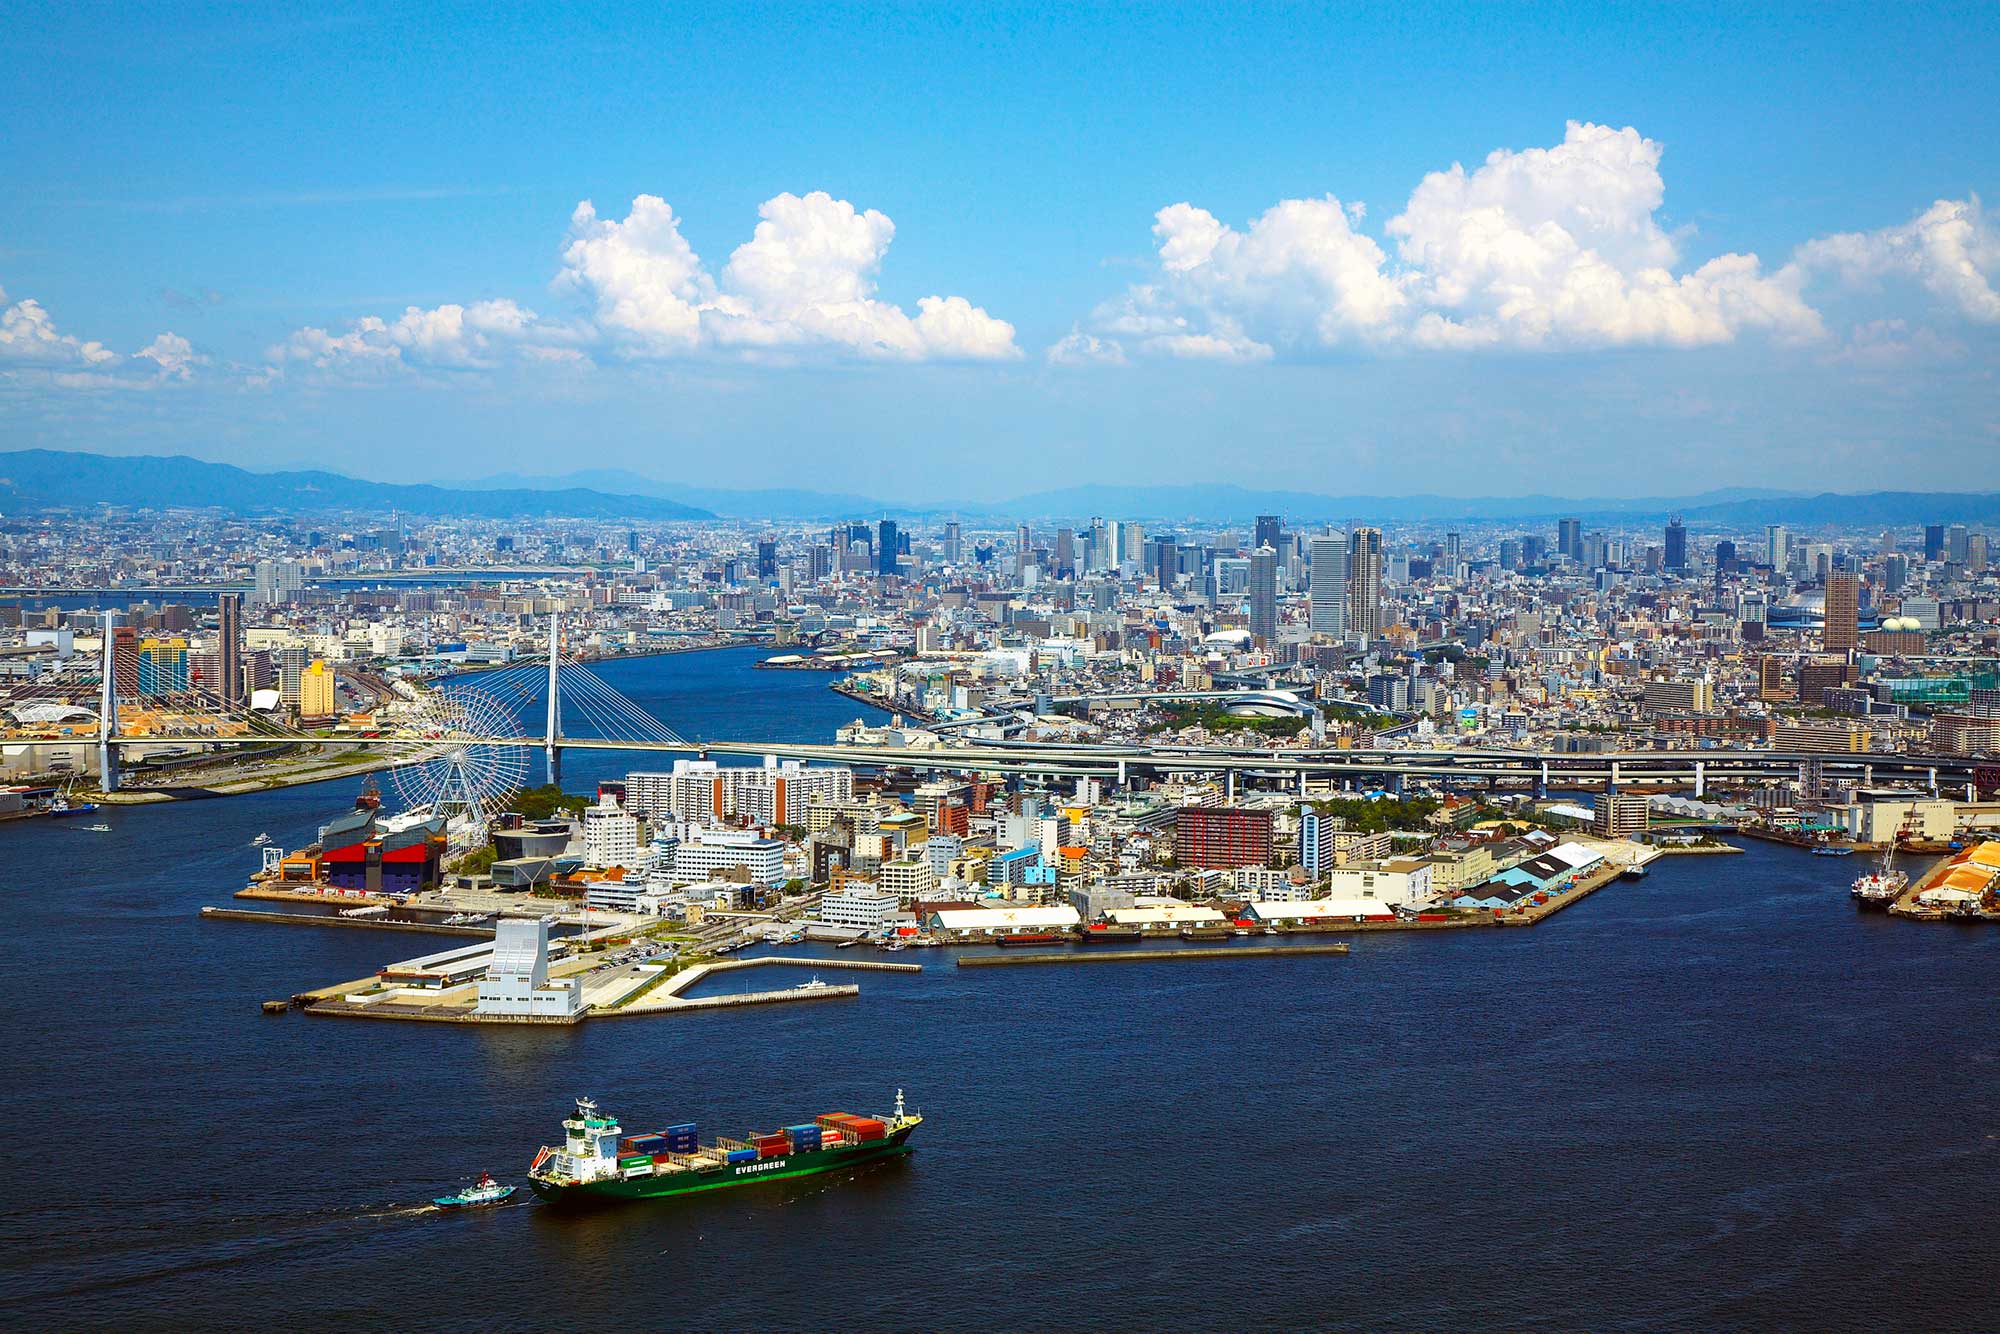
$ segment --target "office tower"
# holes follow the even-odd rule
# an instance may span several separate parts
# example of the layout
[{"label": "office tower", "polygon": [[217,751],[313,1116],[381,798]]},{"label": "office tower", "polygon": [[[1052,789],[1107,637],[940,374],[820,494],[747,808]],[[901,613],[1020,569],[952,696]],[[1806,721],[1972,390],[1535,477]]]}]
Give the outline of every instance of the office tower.
[{"label": "office tower", "polygon": [[1268,545],[1274,552],[1279,549],[1282,537],[1282,517],[1274,515],[1260,515],[1255,518],[1252,551]]},{"label": "office tower", "polygon": [[1382,535],[1379,529],[1362,527],[1351,530],[1349,546],[1349,578],[1348,619],[1350,630],[1372,637],[1381,632],[1381,598],[1383,575]]},{"label": "office tower", "polygon": [[1582,563],[1583,559],[1582,531],[1580,519],[1572,518],[1559,519],[1558,554]]},{"label": "office tower", "polygon": [[1346,633],[1348,582],[1348,539],[1343,535],[1328,535],[1313,538],[1310,544],[1311,565],[1309,591],[1310,603],[1309,628],[1313,634],[1338,638]]},{"label": "office tower", "polygon": [[1105,570],[1111,570],[1117,568],[1125,558],[1123,545],[1124,537],[1123,526],[1118,520],[1113,519],[1104,522],[1103,544],[1099,547],[1098,568]]},{"label": "office tower", "polygon": [[1178,556],[1175,537],[1171,534],[1161,534],[1155,540],[1155,578],[1162,592],[1170,591],[1174,584],[1178,567]]},{"label": "office tower", "polygon": [[1146,538],[1146,534],[1141,524],[1130,522],[1121,524],[1121,563],[1129,562],[1135,566],[1143,566]]},{"label": "office tower", "polygon": [[960,522],[950,521],[945,524],[942,541],[943,555],[946,562],[956,564],[962,560],[962,534]]},{"label": "office tower", "polygon": [[1968,540],[1966,563],[1969,569],[1976,574],[1984,572],[1989,564],[1989,540],[1986,533],[1972,533]]},{"label": "office tower", "polygon": [[1014,572],[1017,579],[1022,578],[1032,558],[1032,537],[1028,524],[1019,524],[1016,531]]},{"label": "office tower", "polygon": [[1276,575],[1277,555],[1273,548],[1261,545],[1250,556],[1250,607],[1249,628],[1254,639],[1262,646],[1269,647],[1275,644],[1278,624]]},{"label": "office tower", "polygon": [[241,616],[242,594],[228,592],[218,595],[219,619],[216,658],[219,679],[209,686],[225,707],[239,706],[245,701],[242,663],[243,631]]},{"label": "office tower", "polygon": [[1782,525],[1768,525],[1766,531],[1766,562],[1772,569],[1781,571],[1785,569],[1789,562],[1790,548],[1789,531]]},{"label": "office tower", "polygon": [[1963,564],[1968,560],[1969,554],[1970,535],[1967,526],[1962,524],[1953,524],[1948,526],[1945,532],[1944,551],[1945,558],[1948,562]]},{"label": "office tower", "polygon": [[773,537],[764,537],[757,540],[757,575],[760,580],[774,579],[777,574],[777,540]]},{"label": "office tower", "polygon": [[1933,563],[1939,560],[1943,554],[1945,541],[1945,530],[1944,525],[1925,525],[1923,544],[1923,558],[1928,563]]},{"label": "office tower", "polygon": [[1522,564],[1522,546],[1519,539],[1501,539],[1498,548],[1498,562],[1504,569],[1517,570]]},{"label": "office tower", "polygon": [[1858,642],[1857,630],[1858,608],[1858,577],[1851,572],[1840,571],[1829,574],[1826,585],[1823,624],[1823,646],[1829,652],[1845,652],[1854,649]]},{"label": "office tower", "polygon": [[892,575],[897,572],[901,543],[899,528],[896,522],[885,518],[879,522],[876,557],[878,574]]},{"label": "office tower", "polygon": [[828,544],[819,543],[813,545],[808,551],[808,581],[816,582],[829,576],[833,567],[833,550]]},{"label": "office tower", "polygon": [[1074,579],[1076,572],[1074,533],[1071,528],[1062,527],[1057,530],[1054,558],[1054,577],[1061,579]]},{"label": "office tower", "polygon": [[1665,569],[1678,572],[1687,570],[1687,552],[1686,531],[1679,517],[1673,516],[1665,529],[1665,551],[1663,565]]},{"label": "office tower", "polygon": [[1887,556],[1883,563],[1883,592],[1895,592],[1900,590],[1906,582],[1908,573],[1908,559],[1903,555],[1899,553]]},{"label": "office tower", "polygon": [[1462,536],[1456,532],[1447,532],[1445,536],[1443,557],[1446,577],[1455,579],[1458,567],[1462,560]]}]

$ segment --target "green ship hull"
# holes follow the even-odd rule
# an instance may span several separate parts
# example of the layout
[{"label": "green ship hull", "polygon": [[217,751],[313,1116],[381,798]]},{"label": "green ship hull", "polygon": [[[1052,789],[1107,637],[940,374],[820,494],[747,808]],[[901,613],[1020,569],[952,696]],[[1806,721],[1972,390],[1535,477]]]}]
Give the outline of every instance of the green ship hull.
[{"label": "green ship hull", "polygon": [[654,1199],[819,1174],[905,1155],[912,1151],[907,1142],[914,1126],[905,1126],[879,1141],[804,1152],[792,1152],[754,1162],[718,1165],[702,1171],[685,1171],[583,1182],[554,1181],[531,1175],[530,1186],[541,1199],[552,1204],[601,1203]]}]

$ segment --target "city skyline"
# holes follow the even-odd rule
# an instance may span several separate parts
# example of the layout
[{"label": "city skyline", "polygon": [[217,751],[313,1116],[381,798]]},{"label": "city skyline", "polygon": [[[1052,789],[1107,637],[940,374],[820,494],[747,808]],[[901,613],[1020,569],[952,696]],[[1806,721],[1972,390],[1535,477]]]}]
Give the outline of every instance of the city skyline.
[{"label": "city skyline", "polygon": [[[1654,14],[1286,14],[1220,7],[1196,17],[996,10],[956,18],[875,7],[820,25],[783,10],[469,25],[366,8],[317,23],[220,22],[194,10],[118,23],[49,8],[24,15],[0,169],[24,185],[0,210],[0,425],[16,444],[296,467],[387,454],[368,474],[428,482],[549,471],[552,457],[697,484],[830,482],[829,450],[879,474],[885,502],[1004,498],[1025,470],[1103,483],[1153,471],[1316,491],[1526,493],[1653,494],[1662,471],[1727,484],[1846,491],[1996,486],[2000,237],[1979,200],[1993,179],[1990,33],[1973,12],[1928,11],[1916,25],[1855,9],[1807,17],[1717,10],[1712,29]],[[31,98],[33,63],[57,59],[76,75],[63,115]],[[1864,69],[1873,98],[1836,96]]]}]

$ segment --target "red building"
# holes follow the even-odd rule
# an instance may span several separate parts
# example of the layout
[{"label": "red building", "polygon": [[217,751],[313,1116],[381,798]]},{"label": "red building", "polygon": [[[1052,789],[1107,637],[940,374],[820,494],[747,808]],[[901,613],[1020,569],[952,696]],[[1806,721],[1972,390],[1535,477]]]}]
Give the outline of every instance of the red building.
[{"label": "red building", "polygon": [[1182,807],[1177,812],[1175,844],[1177,862],[1183,867],[1210,869],[1265,865],[1272,854],[1274,817],[1271,811],[1236,808]]}]

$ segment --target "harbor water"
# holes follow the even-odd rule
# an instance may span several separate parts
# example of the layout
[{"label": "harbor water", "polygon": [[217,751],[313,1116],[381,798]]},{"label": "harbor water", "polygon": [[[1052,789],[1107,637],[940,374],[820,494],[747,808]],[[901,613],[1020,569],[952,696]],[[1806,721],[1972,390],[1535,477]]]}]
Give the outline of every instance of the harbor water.
[{"label": "harbor water", "polygon": [[[205,803],[106,811],[107,834],[52,820],[0,824],[0,959],[5,963],[0,1296],[12,1328],[226,1327],[277,1319],[292,1327],[1107,1328],[1992,1328],[2000,1325],[1990,1257],[2000,1217],[2000,932],[1857,913],[1845,892],[1856,865],[1757,843],[1740,856],[1667,858],[1533,929],[1358,935],[1348,956],[1093,968],[956,969],[943,949],[899,954],[922,974],[856,974],[860,998],[541,1030],[264,1017],[257,1003],[434,948],[434,938],[198,921],[257,865],[256,835],[297,847],[353,796],[340,782]],[[828,1111],[887,1111],[899,1085],[925,1117],[912,1158],[861,1171],[624,1208],[569,1213],[526,1202],[448,1215],[424,1207],[483,1170],[515,1183],[582,1093],[641,1129],[693,1119],[705,1135],[768,1130]],[[685,735],[823,738],[862,710],[813,673],[753,672],[754,650],[618,662],[605,674]],[[572,788],[624,772],[615,756],[566,758]]]}]

